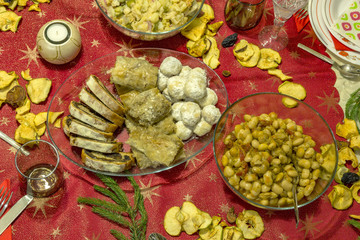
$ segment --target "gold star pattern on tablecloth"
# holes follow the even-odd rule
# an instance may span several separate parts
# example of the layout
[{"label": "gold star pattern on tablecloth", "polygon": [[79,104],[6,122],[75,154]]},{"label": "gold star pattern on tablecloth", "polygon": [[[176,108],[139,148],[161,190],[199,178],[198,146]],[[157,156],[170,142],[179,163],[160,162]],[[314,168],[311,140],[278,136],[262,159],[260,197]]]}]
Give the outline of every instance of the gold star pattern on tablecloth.
[{"label": "gold star pattern on tablecloth", "polygon": [[269,78],[265,81],[271,81],[271,87],[272,87],[276,84],[280,85],[281,84],[281,80],[277,77],[273,76]]},{"label": "gold star pattern on tablecloth", "polygon": [[37,14],[39,18],[45,17],[46,16],[46,12],[42,10],[43,11],[38,12],[38,14]]},{"label": "gold star pattern on tablecloth", "polygon": [[1,56],[3,51],[4,51],[2,47],[0,47],[0,54]]},{"label": "gold star pattern on tablecloth", "polygon": [[15,148],[11,146],[11,147],[8,148],[8,150],[11,154],[12,152],[14,156],[15,155],[17,151],[17,149],[15,149]]},{"label": "gold star pattern on tablecloth", "polygon": [[308,74],[310,78],[315,78],[316,76],[316,72],[309,72]]},{"label": "gold star pattern on tablecloth", "polygon": [[196,162],[201,162],[202,160],[198,158],[196,156],[192,158],[187,161],[184,167],[185,170],[188,166],[190,162],[191,164],[192,162],[193,167],[196,168]]},{"label": "gold star pattern on tablecloth", "polygon": [[65,171],[64,171],[63,175],[64,179],[69,179],[69,178],[71,174],[69,172]]},{"label": "gold star pattern on tablecloth", "polygon": [[152,196],[156,196],[160,197],[160,195],[154,191],[160,187],[161,186],[157,186],[151,187],[152,180],[151,178],[146,186],[140,179],[140,189],[142,196],[143,194],[144,200],[148,199],[152,206],[153,204]]},{"label": "gold star pattern on tablecloth", "polygon": [[68,21],[74,25],[77,29],[78,30],[80,30],[80,28],[85,29],[87,29],[81,25],[83,25],[89,22],[90,21],[83,21],[81,22],[80,20],[82,16],[79,16],[77,19],[76,16],[74,16],[73,20],[72,20],[68,18],[67,19]]},{"label": "gold star pattern on tablecloth", "polygon": [[183,199],[185,200],[183,201],[192,201],[192,195],[186,194]]},{"label": "gold star pattern on tablecloth", "polygon": [[305,239],[310,232],[313,238],[314,236],[314,231],[320,232],[320,230],[315,226],[324,221],[316,221],[318,222],[313,221],[314,215],[308,216],[310,215],[306,215],[306,219],[304,220],[299,220],[305,225],[299,230],[301,231],[305,231]]},{"label": "gold star pattern on tablecloth", "polygon": [[1,173],[5,172],[5,170],[0,170],[0,174]]},{"label": "gold star pattern on tablecloth", "polygon": [[[186,162],[184,168],[185,170],[188,167],[189,163],[192,163],[193,167],[196,168],[196,164],[197,162],[201,162],[202,160],[198,158],[196,157],[198,156],[195,156],[193,157]],[[189,157],[194,155],[196,153],[194,149],[194,145],[192,145],[190,149],[185,149],[185,154],[188,159]]]},{"label": "gold star pattern on tablecloth", "polygon": [[9,118],[5,117],[2,117],[0,120],[0,125],[4,125],[8,126],[9,121],[10,122]]},{"label": "gold star pattern on tablecloth", "polygon": [[232,118],[232,122],[234,122],[234,119],[237,117],[241,119],[242,119],[242,116],[246,113],[246,109],[242,106],[239,105],[241,104],[237,104],[232,107],[232,108],[229,112],[229,116],[232,115],[233,115]]},{"label": "gold star pattern on tablecloth", "polygon": [[216,182],[218,178],[216,174],[214,173],[210,173],[209,178],[210,182],[213,182],[211,181]]},{"label": "gold star pattern on tablecloth", "polygon": [[279,233],[281,234],[278,236],[280,240],[287,240],[289,237],[283,233]]},{"label": "gold star pattern on tablecloth", "polygon": [[55,240],[56,237],[61,235],[61,231],[58,226],[55,230],[54,228],[51,234]]},{"label": "gold star pattern on tablecloth", "polygon": [[291,58],[295,59],[295,60],[300,58],[300,56],[298,52],[296,51],[291,51],[290,54]]},{"label": "gold star pattern on tablecloth", "polygon": [[257,85],[255,82],[248,80],[246,85],[248,85],[246,87],[251,91],[256,91],[258,86]]},{"label": "gold star pattern on tablecloth", "polygon": [[338,111],[336,107],[338,104],[339,100],[340,99],[334,96],[335,92],[334,91],[328,96],[324,91],[324,97],[317,96],[317,98],[321,99],[324,102],[318,105],[320,106],[318,107],[325,106],[327,107],[327,113],[329,113],[329,110],[332,109],[337,113],[338,113]]},{"label": "gold star pattern on tablecloth", "polygon": [[223,213],[228,213],[229,212],[231,208],[228,203],[224,203],[226,204],[221,204],[220,207],[220,211]]},{"label": "gold star pattern on tablecloth", "polygon": [[305,128],[312,128],[313,125],[311,120],[306,119],[306,120],[301,121],[301,125]]},{"label": "gold star pattern on tablecloth", "polygon": [[78,206],[80,211],[85,208],[85,205],[83,204],[79,204],[76,206]]},{"label": "gold star pattern on tablecloth", "polygon": [[[124,52],[124,56],[127,56],[128,51],[133,49],[141,45],[141,43],[135,44],[132,43],[133,39],[129,39],[131,40],[127,43],[122,39],[122,44],[120,43],[116,43],[114,44],[120,47],[120,49],[116,51],[119,52]],[[130,54],[131,56],[131,51]],[[132,57],[134,57],[133,55]]]},{"label": "gold star pattern on tablecloth", "polygon": [[27,208],[35,208],[35,209],[34,213],[32,217],[34,218],[40,209],[46,219],[47,217],[47,216],[46,212],[45,207],[55,208],[55,206],[51,204],[47,203],[50,201],[55,198],[60,197],[59,195],[51,197],[38,198],[34,198],[33,200]]},{"label": "gold star pattern on tablecloth", "polygon": [[39,65],[37,59],[40,58],[37,51],[37,46],[36,46],[32,49],[31,50],[27,44],[26,45],[27,50],[20,50],[22,49],[18,49],[26,55],[22,57],[18,60],[28,59],[27,67],[29,66],[32,61],[34,61],[38,67]]},{"label": "gold star pattern on tablecloth", "polygon": [[273,6],[272,5],[268,7],[265,6],[263,16],[264,14],[264,16],[266,20],[268,16],[272,16],[273,14],[273,10],[272,12]]},{"label": "gold star pattern on tablecloth", "polygon": [[306,39],[310,38],[312,39],[312,43],[311,45],[313,46],[317,38],[317,37],[313,30],[311,26],[310,25],[310,29],[304,29],[304,33],[305,32],[309,34],[307,35],[302,39]]},{"label": "gold star pattern on tablecloth", "polygon": [[90,46],[95,47],[93,46],[98,47],[100,43],[99,42],[98,40],[92,39],[94,40],[90,43],[93,44]]},{"label": "gold star pattern on tablecloth", "polygon": [[98,6],[96,2],[97,1],[93,1],[91,4],[92,7],[94,8],[98,8]]},{"label": "gold star pattern on tablecloth", "polygon": [[99,234],[95,236],[94,233],[93,233],[91,238],[89,238],[85,237],[85,240],[99,240],[100,238],[100,232]]}]

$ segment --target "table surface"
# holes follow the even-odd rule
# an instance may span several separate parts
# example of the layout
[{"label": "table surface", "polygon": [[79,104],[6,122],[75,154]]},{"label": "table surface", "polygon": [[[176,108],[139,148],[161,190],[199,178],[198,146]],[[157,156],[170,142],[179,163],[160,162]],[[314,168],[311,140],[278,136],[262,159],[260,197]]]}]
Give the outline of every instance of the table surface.
[{"label": "table surface", "polygon": [[[98,9],[95,1],[62,0],[40,5],[42,12],[28,12],[27,9],[17,13],[23,17],[16,33],[2,31],[0,45],[0,69],[7,72],[14,71],[19,75],[21,71],[29,68],[31,77],[46,77],[51,79],[53,84],[48,101],[38,105],[32,104],[31,112],[36,113],[46,111],[53,95],[62,82],[72,73],[85,64],[108,53],[141,47],[161,47],[186,52],[186,40],[181,34],[165,40],[154,42],[146,42],[135,40],[123,35],[110,26]],[[295,227],[295,219],[293,211],[269,211],[257,209],[238,198],[227,188],[218,172],[211,143],[202,153],[185,163],[169,171],[152,175],[134,177],[140,187],[145,200],[145,206],[149,216],[147,235],[153,232],[161,233],[170,239],[197,239],[197,235],[189,236],[183,233],[177,238],[167,235],[163,226],[163,218],[166,210],[173,206],[181,206],[185,199],[194,202],[198,208],[213,216],[218,215],[225,218],[228,210],[233,206],[237,214],[244,209],[253,209],[258,211],[264,220],[265,230],[260,239],[355,239],[359,233],[347,223],[350,214],[360,214],[360,206],[355,201],[347,211],[337,211],[332,208],[327,197],[332,187],[320,198],[313,203],[300,209],[300,222],[298,228]],[[116,229],[128,235],[128,231],[92,213],[90,207],[77,204],[78,196],[103,197],[92,189],[94,184],[101,184],[95,175],[80,168],[61,156],[61,161],[64,168],[65,185],[66,189],[60,201],[52,198],[36,199],[12,225],[13,239],[113,239],[109,229]],[[293,81],[301,84],[307,89],[307,96],[304,101],[309,104],[327,120],[333,131],[337,123],[343,120],[343,107],[347,96],[359,85],[343,79],[332,70],[330,65],[303,51],[295,46],[300,42],[322,53],[326,50],[316,37],[309,23],[301,33],[296,32],[294,19],[292,17],[284,26],[289,35],[289,45],[280,52],[283,60],[279,67],[284,73],[293,76]],[[221,65],[215,70],[225,83],[230,103],[249,94],[260,92],[277,92],[280,80],[257,68],[244,68],[235,60],[231,48],[222,48],[220,42],[234,31],[224,24],[216,36],[221,53],[220,58]],[[63,19],[71,22],[80,30],[82,41],[82,50],[76,59],[66,65],[54,65],[46,62],[38,55],[36,45],[36,35],[42,25],[53,19]],[[1,157],[0,172],[0,180],[10,179],[14,195],[12,204],[21,197],[14,163],[15,149],[0,140]],[[273,19],[272,1],[268,1],[262,20],[256,28],[248,31],[239,32],[239,39],[243,38],[258,45],[257,35],[261,28],[272,23]],[[15,119],[15,111],[6,104],[0,110],[0,130],[13,137],[18,124]],[[215,1],[210,0],[206,2],[215,9],[215,21],[224,21],[223,11],[226,0]],[[116,178],[123,190],[130,190],[130,186],[126,178]],[[224,78],[221,73],[225,70],[229,70],[232,76]],[[25,80],[19,78],[20,85],[25,85]],[[46,133],[41,139],[49,140]]]}]

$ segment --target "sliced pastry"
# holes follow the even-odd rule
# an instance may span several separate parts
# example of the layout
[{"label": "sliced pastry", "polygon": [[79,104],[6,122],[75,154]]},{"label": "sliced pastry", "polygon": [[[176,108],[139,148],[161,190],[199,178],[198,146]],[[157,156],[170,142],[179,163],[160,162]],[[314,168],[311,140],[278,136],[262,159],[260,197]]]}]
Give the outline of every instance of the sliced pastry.
[{"label": "sliced pastry", "polygon": [[135,163],[135,159],[132,153],[121,152],[117,153],[106,154],[98,152],[91,151],[84,149],[83,148],[81,155],[82,162],[87,166],[97,170],[112,172],[122,172],[126,170],[128,170],[133,167]]},{"label": "sliced pastry", "polygon": [[63,118],[63,130],[68,137],[71,133],[74,134],[85,137],[102,141],[107,141],[107,142],[115,140],[112,132],[105,132],[95,128],[85,123],[78,120],[78,119],[74,118],[70,115]]},{"label": "sliced pastry", "polygon": [[77,119],[94,127],[100,130],[107,132],[113,132],[119,127],[106,119],[100,116],[87,106],[79,102],[72,101],[69,106],[69,111],[72,116]]},{"label": "sliced pastry", "polygon": [[86,85],[97,98],[101,101],[109,108],[116,113],[120,115],[124,115],[124,108],[122,104],[105,86],[99,79],[99,78],[94,75],[91,75],[86,81]]},{"label": "sliced pastry", "polygon": [[123,143],[114,141],[112,142],[108,142],[87,138],[76,135],[72,135],[71,133],[70,138],[70,145],[73,146],[89,150],[96,151],[104,153],[118,153],[122,151],[122,144]]},{"label": "sliced pastry", "polygon": [[125,119],[121,116],[116,113],[109,108],[103,103],[93,94],[88,90],[84,88],[80,91],[79,97],[82,102],[87,105],[99,114],[105,118],[119,126],[123,126],[122,125]]}]

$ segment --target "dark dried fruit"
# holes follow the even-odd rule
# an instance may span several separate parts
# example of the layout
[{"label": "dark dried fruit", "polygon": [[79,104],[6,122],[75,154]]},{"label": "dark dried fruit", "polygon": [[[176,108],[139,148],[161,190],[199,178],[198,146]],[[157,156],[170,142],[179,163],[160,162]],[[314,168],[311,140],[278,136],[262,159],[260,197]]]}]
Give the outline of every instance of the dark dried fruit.
[{"label": "dark dried fruit", "polygon": [[222,47],[227,48],[227,47],[231,47],[236,43],[238,34],[237,33],[233,33],[235,34],[230,35],[223,40],[222,43]]},{"label": "dark dried fruit", "polygon": [[19,85],[16,85],[18,86],[14,86],[11,90],[8,91],[6,98],[6,102],[15,108],[22,106],[24,102],[26,99],[26,92],[24,88]]},{"label": "dark dried fruit", "polygon": [[358,174],[351,172],[348,172],[344,173],[341,179],[341,180],[344,185],[350,185],[360,180],[360,176]]},{"label": "dark dried fruit", "polygon": [[222,73],[223,76],[225,77],[229,77],[231,74],[231,72],[227,70],[224,70]]}]

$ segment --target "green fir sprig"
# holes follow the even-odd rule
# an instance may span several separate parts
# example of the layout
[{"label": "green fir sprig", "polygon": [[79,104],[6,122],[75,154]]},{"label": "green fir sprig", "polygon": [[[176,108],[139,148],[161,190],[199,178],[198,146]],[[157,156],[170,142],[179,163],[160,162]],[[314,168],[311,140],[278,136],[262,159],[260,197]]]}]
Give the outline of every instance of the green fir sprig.
[{"label": "green fir sprig", "polygon": [[97,175],[106,187],[95,185],[94,189],[98,192],[110,198],[113,202],[108,201],[95,198],[85,197],[80,197],[77,199],[78,203],[84,204],[92,206],[92,211],[100,216],[118,224],[122,227],[129,228],[131,235],[129,239],[122,233],[112,228],[110,232],[116,239],[125,240],[131,239],[132,240],[146,240],[146,233],[148,218],[144,204],[144,200],[138,185],[133,177],[128,177],[129,180],[134,190],[134,194],[133,207],[131,204],[126,194],[112,177],[100,174]]}]

